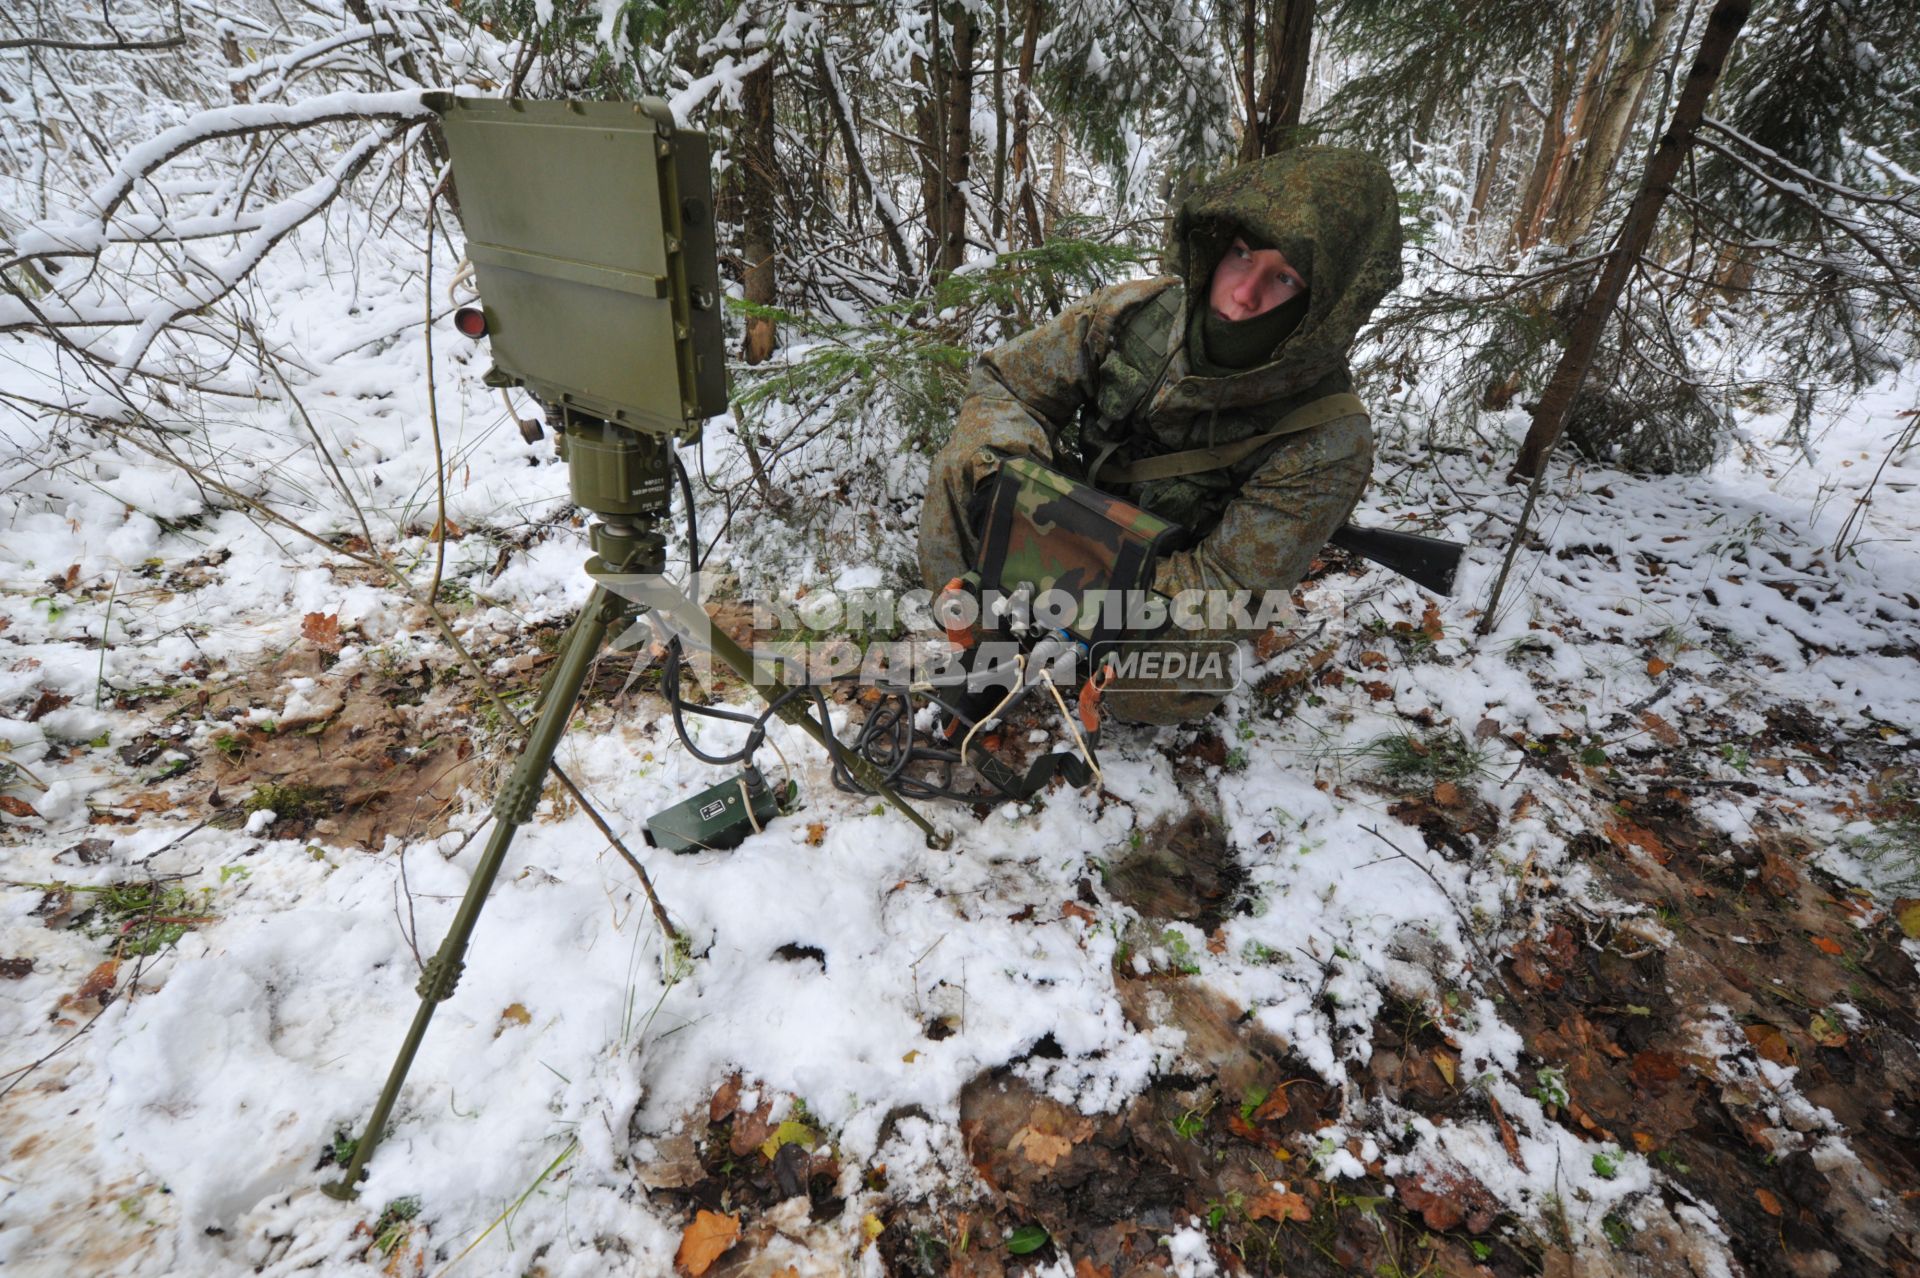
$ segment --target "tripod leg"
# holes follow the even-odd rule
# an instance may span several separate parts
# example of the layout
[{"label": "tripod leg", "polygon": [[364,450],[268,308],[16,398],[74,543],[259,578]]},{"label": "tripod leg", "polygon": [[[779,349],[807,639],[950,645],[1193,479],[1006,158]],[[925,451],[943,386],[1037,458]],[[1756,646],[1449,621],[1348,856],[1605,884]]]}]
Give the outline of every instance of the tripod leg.
[{"label": "tripod leg", "polygon": [[513,769],[493,803],[494,827],[449,931],[416,986],[421,1001],[381,1093],[342,1179],[322,1186],[327,1195],[344,1200],[357,1196],[357,1184],[380,1139],[437,1005],[452,995],[461,973],[469,940],[518,827],[532,816],[550,766],[592,662],[614,620],[624,611],[620,600],[598,586],[568,633],[558,661],[544,688],[541,708]]}]

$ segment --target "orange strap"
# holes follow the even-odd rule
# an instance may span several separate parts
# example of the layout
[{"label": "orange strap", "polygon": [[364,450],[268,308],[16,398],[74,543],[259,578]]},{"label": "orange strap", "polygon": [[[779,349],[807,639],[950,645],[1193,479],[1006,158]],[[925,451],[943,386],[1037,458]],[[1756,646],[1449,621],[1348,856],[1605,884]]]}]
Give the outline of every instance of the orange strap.
[{"label": "orange strap", "polygon": [[1113,674],[1111,665],[1103,665],[1100,670],[1089,675],[1077,698],[1078,712],[1082,727],[1089,733],[1098,732],[1100,723],[1099,704],[1102,692],[1112,682]]},{"label": "orange strap", "polygon": [[[945,628],[947,640],[963,650],[972,648],[977,640],[973,628],[947,624]],[[941,600],[952,594],[965,592],[965,582],[963,577],[956,576],[940,592]]]}]

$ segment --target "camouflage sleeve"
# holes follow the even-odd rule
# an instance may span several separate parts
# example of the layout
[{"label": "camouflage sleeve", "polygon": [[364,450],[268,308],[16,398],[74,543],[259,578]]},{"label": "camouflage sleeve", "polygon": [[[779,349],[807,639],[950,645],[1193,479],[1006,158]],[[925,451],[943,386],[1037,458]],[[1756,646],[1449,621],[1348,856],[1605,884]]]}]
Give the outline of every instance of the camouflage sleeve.
[{"label": "camouflage sleeve", "polygon": [[1156,574],[1155,588],[1170,596],[1189,589],[1238,590],[1289,590],[1302,578],[1327,539],[1347,517],[1365,487],[1372,467],[1373,441],[1368,416],[1355,414],[1284,440],[1247,481],[1211,533],[1192,549],[1166,557]]},{"label": "camouflage sleeve", "polygon": [[1096,372],[1107,356],[1118,321],[1173,281],[1164,278],[1129,282],[1100,289],[1062,311],[1061,315],[982,355],[972,370],[968,389],[949,439],[932,461],[921,519],[920,556],[923,580],[934,589],[971,568],[975,549],[964,511],[974,489],[998,469],[1000,455],[1023,455],[1053,465],[1061,432],[1094,394]]}]

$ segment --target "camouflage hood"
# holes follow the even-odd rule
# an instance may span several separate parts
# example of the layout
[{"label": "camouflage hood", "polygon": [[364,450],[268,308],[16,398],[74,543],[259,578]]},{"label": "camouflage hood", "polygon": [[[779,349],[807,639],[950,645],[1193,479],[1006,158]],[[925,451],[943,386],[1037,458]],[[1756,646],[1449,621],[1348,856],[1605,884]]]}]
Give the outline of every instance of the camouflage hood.
[{"label": "camouflage hood", "polygon": [[1212,272],[1241,229],[1281,251],[1308,279],[1309,302],[1306,316],[1268,362],[1226,377],[1201,379],[1209,389],[1198,393],[1221,407],[1295,396],[1332,377],[1344,385],[1349,348],[1378,303],[1401,280],[1401,241],[1397,197],[1385,165],[1367,153],[1346,148],[1304,146],[1236,168],[1195,192],[1181,205],[1175,221],[1172,272],[1183,280],[1187,315],[1206,303]]}]

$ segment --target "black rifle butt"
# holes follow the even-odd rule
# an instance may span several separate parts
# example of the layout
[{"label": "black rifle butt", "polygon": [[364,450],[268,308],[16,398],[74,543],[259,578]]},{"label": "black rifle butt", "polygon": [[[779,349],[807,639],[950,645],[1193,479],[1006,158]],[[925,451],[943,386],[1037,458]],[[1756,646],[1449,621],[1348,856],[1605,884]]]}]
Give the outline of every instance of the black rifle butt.
[{"label": "black rifle butt", "polygon": [[1466,550],[1466,545],[1410,533],[1360,527],[1349,523],[1341,526],[1329,539],[1330,544],[1379,564],[1410,579],[1425,589],[1442,596],[1452,595],[1459,565]]}]

